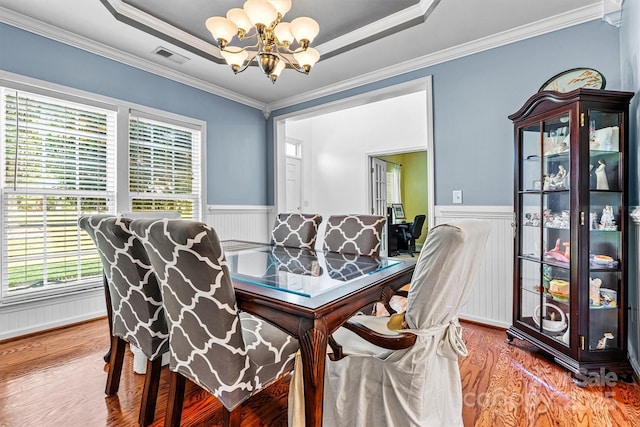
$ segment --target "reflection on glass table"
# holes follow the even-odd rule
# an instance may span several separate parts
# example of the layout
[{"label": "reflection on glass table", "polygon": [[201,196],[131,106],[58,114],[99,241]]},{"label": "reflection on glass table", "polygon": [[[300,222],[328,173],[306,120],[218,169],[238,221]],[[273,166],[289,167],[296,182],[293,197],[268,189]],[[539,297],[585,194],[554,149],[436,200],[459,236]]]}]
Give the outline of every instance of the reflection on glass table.
[{"label": "reflection on glass table", "polygon": [[244,248],[236,243],[233,247],[222,242],[230,273],[233,279],[266,287],[274,288],[310,298],[365,276],[398,264],[397,260],[375,257],[370,257],[277,246],[265,246],[252,245]]}]

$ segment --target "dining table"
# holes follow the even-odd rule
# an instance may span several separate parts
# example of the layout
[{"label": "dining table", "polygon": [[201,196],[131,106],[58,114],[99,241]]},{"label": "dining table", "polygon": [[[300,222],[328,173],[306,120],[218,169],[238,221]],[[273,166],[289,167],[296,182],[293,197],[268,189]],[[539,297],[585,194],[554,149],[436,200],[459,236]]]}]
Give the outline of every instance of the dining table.
[{"label": "dining table", "polygon": [[395,258],[373,257],[270,245],[271,244],[234,240],[227,240],[222,243],[236,295],[237,302],[240,309],[264,319],[296,338],[299,343],[303,369],[305,413],[306,426],[322,426],[324,375],[328,341],[332,333],[363,308],[390,297],[396,290],[409,283],[415,267],[415,260]]}]

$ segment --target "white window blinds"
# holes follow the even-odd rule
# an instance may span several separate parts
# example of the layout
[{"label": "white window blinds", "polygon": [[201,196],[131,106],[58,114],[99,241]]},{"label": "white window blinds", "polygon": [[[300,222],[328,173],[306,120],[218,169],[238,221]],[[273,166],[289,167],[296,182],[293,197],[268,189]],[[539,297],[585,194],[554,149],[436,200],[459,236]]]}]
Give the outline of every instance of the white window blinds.
[{"label": "white window blinds", "polygon": [[178,211],[182,218],[199,219],[200,205],[200,145],[201,131],[162,121],[145,118],[132,113],[129,128],[129,187],[132,210],[159,210]]},{"label": "white window blinds", "polygon": [[2,92],[2,122],[0,127],[2,171],[2,293],[3,297],[37,290],[74,284],[81,285],[86,278],[96,276],[101,270],[99,259],[88,236],[79,230],[77,223],[79,216],[86,213],[115,211],[114,151],[115,147],[115,112],[55,98],[4,88]]}]

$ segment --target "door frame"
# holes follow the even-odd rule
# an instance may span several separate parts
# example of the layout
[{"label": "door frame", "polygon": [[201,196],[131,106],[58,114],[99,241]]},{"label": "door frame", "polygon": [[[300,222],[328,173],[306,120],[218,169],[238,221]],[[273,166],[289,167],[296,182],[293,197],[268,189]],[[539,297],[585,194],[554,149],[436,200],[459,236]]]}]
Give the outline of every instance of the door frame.
[{"label": "door frame", "polygon": [[[418,92],[426,92],[426,140],[424,145],[399,149],[393,152],[366,153],[362,161],[369,163],[369,156],[403,153],[418,151],[427,151],[427,198],[428,206],[427,219],[430,226],[434,226],[434,187],[434,134],[433,111],[432,75],[421,78],[335,101],[273,117],[274,165],[274,204],[276,213],[280,209],[286,207],[286,177],[285,162],[286,120],[294,118],[308,118],[355,107],[373,102]],[[371,205],[371,192],[369,192],[367,205],[362,209],[368,209]],[[304,187],[305,178],[303,173],[302,181]],[[365,171],[369,170],[367,165]]]}]

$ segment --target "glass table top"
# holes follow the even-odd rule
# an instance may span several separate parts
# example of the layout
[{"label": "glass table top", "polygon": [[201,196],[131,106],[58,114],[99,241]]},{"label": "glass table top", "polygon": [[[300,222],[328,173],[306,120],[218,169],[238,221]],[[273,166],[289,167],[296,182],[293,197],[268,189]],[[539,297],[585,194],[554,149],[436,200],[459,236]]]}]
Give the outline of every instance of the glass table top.
[{"label": "glass table top", "polygon": [[315,296],[365,276],[386,269],[401,262],[393,259],[326,252],[232,241],[222,242],[227,262],[232,278],[236,280],[276,289],[307,297]]}]

